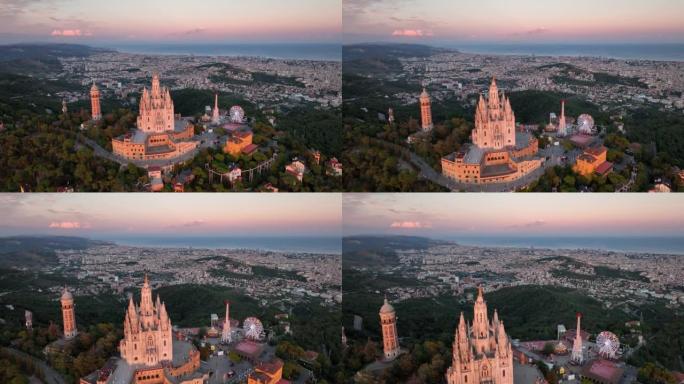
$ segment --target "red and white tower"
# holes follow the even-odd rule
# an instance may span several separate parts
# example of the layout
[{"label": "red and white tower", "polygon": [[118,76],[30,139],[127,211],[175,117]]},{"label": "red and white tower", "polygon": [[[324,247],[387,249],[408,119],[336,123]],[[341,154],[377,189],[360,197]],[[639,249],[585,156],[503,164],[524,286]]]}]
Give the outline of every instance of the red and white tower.
[{"label": "red and white tower", "polygon": [[381,326],[383,339],[383,351],[386,360],[392,360],[398,356],[400,351],[396,325],[396,314],[394,309],[385,298],[384,303],[380,310],[379,314],[381,322]]},{"label": "red and white tower", "polygon": [[559,136],[564,136],[567,134],[566,129],[566,122],[564,112],[564,100],[562,100],[561,103],[561,114],[559,120],[557,132],[558,137]]},{"label": "red and white tower", "polygon": [[573,342],[573,346],[571,358],[573,362],[574,361],[580,364],[584,363],[583,362],[582,343],[580,324],[582,315],[578,311],[577,316],[577,325],[575,338]]},{"label": "red and white tower", "polygon": [[231,330],[230,320],[229,313],[229,307],[230,303],[227,299],[225,302],[226,308],[225,319],[223,324],[222,333],[222,337],[221,339],[223,343],[229,343],[232,341]]},{"label": "red and white tower", "polygon": [[94,82],[90,90],[91,102],[91,115],[93,120],[100,120],[102,116],[101,117],[100,100],[100,92],[98,88]]},{"label": "red and white tower", "polygon": [[218,105],[218,95],[216,92],[215,97],[215,104],[213,109],[212,118],[212,123],[213,123],[217,124],[219,121],[219,117],[220,113]]},{"label": "red and white tower", "polygon": [[423,90],[420,96],[421,122],[421,126],[424,131],[428,131],[432,129],[433,125],[431,111],[431,103],[430,98],[425,88]]},{"label": "red and white tower", "polygon": [[72,339],[76,336],[77,332],[76,326],[75,317],[74,301],[73,296],[65,286],[60,299],[63,319],[63,330],[64,336],[66,340]]}]

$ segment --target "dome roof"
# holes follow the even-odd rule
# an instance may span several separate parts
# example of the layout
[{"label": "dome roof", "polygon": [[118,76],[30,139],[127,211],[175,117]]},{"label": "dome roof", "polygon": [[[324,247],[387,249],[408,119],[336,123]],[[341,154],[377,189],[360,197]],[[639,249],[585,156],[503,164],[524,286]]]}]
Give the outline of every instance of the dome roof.
[{"label": "dome roof", "polygon": [[73,296],[69,290],[65,287],[62,294],[61,299],[62,300],[73,300]]},{"label": "dome roof", "polygon": [[393,313],[395,312],[393,307],[387,300],[387,298],[385,298],[384,301],[384,303],[381,308],[380,311],[381,314],[386,313]]}]

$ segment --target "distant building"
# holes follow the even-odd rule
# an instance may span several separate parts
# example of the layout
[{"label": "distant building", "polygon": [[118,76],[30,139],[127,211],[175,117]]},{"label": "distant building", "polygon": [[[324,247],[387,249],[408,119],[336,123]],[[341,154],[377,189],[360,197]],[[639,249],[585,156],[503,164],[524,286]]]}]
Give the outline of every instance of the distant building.
[{"label": "distant building", "polygon": [[337,160],[337,158],[333,157],[328,161],[326,173],[331,176],[335,176],[338,177],[342,176],[343,170],[343,168],[342,163]]},{"label": "distant building", "polygon": [[236,131],[229,135],[226,141],[224,148],[224,153],[227,153],[236,158],[242,154],[250,155],[259,147],[253,143],[253,134],[251,130],[242,130],[240,131]]},{"label": "distant building", "polygon": [[400,353],[396,322],[396,314],[394,309],[385,298],[379,313],[383,343],[383,351],[385,359],[389,361],[395,359]]},{"label": "distant building", "polygon": [[101,119],[100,98],[100,93],[99,89],[95,83],[93,83],[90,90],[91,104],[91,114],[92,120],[96,121]]},{"label": "distant building", "polygon": [[33,316],[31,311],[25,310],[25,326],[27,330],[32,330],[32,320]]},{"label": "distant building", "polygon": [[452,358],[452,365],[447,369],[446,378],[448,384],[478,384],[482,383],[501,384],[513,384],[513,354],[511,344],[505,331],[503,321],[498,320],[498,315],[495,309],[493,320],[489,322],[486,303],[483,297],[483,289],[480,285],[478,289],[478,295],[474,305],[473,323],[467,328],[462,311],[460,318],[453,345]]},{"label": "distant building", "polygon": [[597,359],[591,361],[582,368],[581,373],[582,378],[588,379],[597,384],[619,384],[621,381],[624,374],[624,369],[614,362],[602,359]]},{"label": "distant building", "polygon": [[299,182],[303,182],[303,177],[306,170],[306,166],[302,162],[298,160],[294,160],[293,162],[287,165],[286,164],[285,171],[288,173],[294,176]]},{"label": "distant building", "polygon": [[611,172],[613,167],[612,163],[606,160],[607,156],[607,148],[603,146],[591,147],[585,149],[584,153],[577,157],[576,163],[573,167],[574,171],[584,176],[588,176],[594,173],[602,176]]},{"label": "distant building", "polygon": [[423,88],[422,92],[419,99],[421,114],[421,127],[424,131],[428,131],[432,130],[433,126],[432,116],[431,111],[431,103],[430,98],[425,88]]},{"label": "distant building", "polygon": [[73,296],[66,286],[65,286],[60,299],[62,312],[63,324],[63,328],[64,338],[68,340],[73,339],[77,334],[76,320],[75,317],[74,300]]},{"label": "distant building", "polygon": [[282,378],[282,372],[284,364],[282,360],[276,358],[270,362],[264,362],[260,363],[255,367],[253,372],[249,374],[247,384],[289,384],[290,382]]},{"label": "distant building", "polygon": [[359,331],[363,330],[363,319],[362,317],[358,315],[354,315],[353,325],[354,329],[354,330]]}]

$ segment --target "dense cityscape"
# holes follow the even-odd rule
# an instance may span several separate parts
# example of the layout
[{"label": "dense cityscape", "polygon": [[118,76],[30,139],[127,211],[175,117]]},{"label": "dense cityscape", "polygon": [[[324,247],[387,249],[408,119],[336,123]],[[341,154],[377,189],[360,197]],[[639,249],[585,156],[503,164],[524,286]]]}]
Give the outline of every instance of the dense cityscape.
[{"label": "dense cityscape", "polygon": [[117,52],[104,52],[85,57],[72,57],[60,58],[61,71],[48,75],[53,79],[79,83],[84,86],[81,92],[61,92],[57,95],[65,98],[68,103],[89,99],[86,87],[95,82],[105,85],[103,91],[105,96],[112,96],[126,102],[137,103],[136,99],[129,100],[129,95],[139,94],[142,85],[148,82],[150,72],[159,72],[171,85],[171,90],[186,89],[206,89],[238,95],[263,109],[286,107],[294,107],[307,101],[323,107],[333,107],[341,105],[341,63],[329,61],[289,60],[255,57],[146,55]]},{"label": "dense cityscape", "polygon": [[[59,273],[63,276],[94,282],[76,290],[74,294],[94,294],[124,291],[139,285],[142,269],[155,279],[155,284],[166,286],[181,284],[203,284],[235,288],[254,298],[261,300],[266,305],[285,300],[294,303],[316,297],[327,305],[333,307],[341,302],[339,259],[333,255],[323,255],[303,253],[287,253],[252,250],[241,250],[177,248],[157,248],[131,247],[112,244],[92,247],[82,250],[58,250],[57,255],[60,264],[42,271],[46,273]],[[61,287],[54,287],[54,292],[59,292]]]},{"label": "dense cityscape", "polygon": [[522,285],[546,285],[578,289],[602,301],[607,309],[626,302],[641,304],[657,300],[664,300],[673,307],[681,307],[684,303],[684,292],[679,284],[684,278],[684,267],[681,262],[681,256],[643,253],[625,253],[586,249],[569,250],[517,248],[477,247],[449,243],[432,246],[426,249],[397,250],[399,265],[383,272],[428,282],[430,287],[394,287],[387,292],[398,300],[419,297],[428,297],[450,292],[462,293],[464,289],[479,281],[485,282],[491,290]]}]

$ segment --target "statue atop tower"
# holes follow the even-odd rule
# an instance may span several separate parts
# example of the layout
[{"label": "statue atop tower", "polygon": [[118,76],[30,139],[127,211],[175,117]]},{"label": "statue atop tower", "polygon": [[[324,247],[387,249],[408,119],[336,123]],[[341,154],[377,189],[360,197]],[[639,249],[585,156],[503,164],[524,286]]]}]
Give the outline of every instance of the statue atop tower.
[{"label": "statue atop tower", "polygon": [[433,125],[431,111],[431,103],[430,98],[425,88],[423,88],[422,92],[419,99],[420,103],[421,115],[421,126],[424,131],[428,131],[432,129]]},{"label": "statue atop tower", "polygon": [[100,93],[99,89],[93,81],[90,91],[91,101],[91,112],[92,120],[96,121],[101,119],[100,98]]},{"label": "statue atop tower", "polygon": [[515,146],[516,142],[515,129],[515,117],[510,104],[510,100],[502,92],[500,96],[496,81],[493,77],[488,92],[487,101],[481,94],[478,102],[475,115],[475,128],[472,132],[472,143],[481,148],[496,149],[501,149],[508,147]]}]

